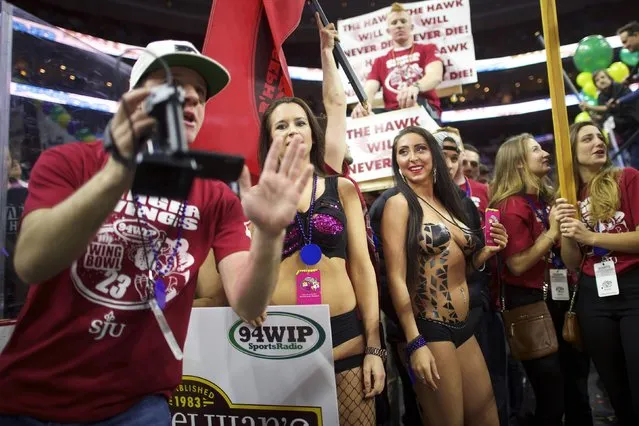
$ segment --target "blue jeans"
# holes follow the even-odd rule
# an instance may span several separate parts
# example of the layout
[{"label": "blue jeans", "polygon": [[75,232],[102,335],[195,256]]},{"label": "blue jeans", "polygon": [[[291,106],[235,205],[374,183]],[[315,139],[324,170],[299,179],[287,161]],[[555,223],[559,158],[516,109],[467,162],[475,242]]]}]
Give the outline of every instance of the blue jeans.
[{"label": "blue jeans", "polygon": [[40,420],[25,416],[8,416],[0,415],[0,425],[5,426],[169,426],[171,423],[171,416],[166,399],[163,396],[155,395],[145,397],[145,398],[128,410],[115,416],[105,420],[93,423],[59,423]]}]

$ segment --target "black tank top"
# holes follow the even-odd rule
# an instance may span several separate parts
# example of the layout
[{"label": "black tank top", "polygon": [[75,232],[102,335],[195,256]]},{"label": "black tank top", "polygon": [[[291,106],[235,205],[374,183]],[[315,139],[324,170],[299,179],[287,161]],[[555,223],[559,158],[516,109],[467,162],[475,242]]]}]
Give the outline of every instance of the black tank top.
[{"label": "black tank top", "polygon": [[[347,240],[346,225],[346,216],[340,201],[337,184],[338,176],[326,177],[324,193],[316,201],[313,216],[313,226],[311,243],[316,244],[321,248],[322,254],[329,258],[336,257],[346,259]],[[293,220],[287,228],[282,254],[282,261],[301,249],[304,244],[303,238],[301,234],[296,220]],[[305,232],[308,228],[308,211],[300,213]]]}]

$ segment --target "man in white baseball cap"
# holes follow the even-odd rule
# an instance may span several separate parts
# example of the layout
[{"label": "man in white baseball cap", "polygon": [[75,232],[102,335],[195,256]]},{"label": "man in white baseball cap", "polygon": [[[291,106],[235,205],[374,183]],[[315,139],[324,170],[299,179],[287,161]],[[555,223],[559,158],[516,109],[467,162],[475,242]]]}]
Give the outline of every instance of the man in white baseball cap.
[{"label": "man in white baseball cap", "polygon": [[[225,87],[230,77],[220,64],[200,54],[190,42],[162,41],[149,44],[149,53],[143,53],[133,68],[130,91],[125,94],[108,130],[121,158],[117,158],[106,152],[102,142],[70,143],[44,151],[33,168],[14,259],[15,271],[24,282],[32,286],[10,341],[0,355],[0,426],[77,424],[107,426],[167,426],[172,423],[167,400],[182,378],[181,360],[199,268],[212,248],[230,306],[243,318],[255,318],[264,312],[274,290],[278,275],[285,228],[294,219],[301,192],[312,174],[312,166],[301,166],[305,148],[293,141],[281,162],[277,161],[283,142],[277,139],[271,147],[258,184],[252,188],[247,168],[240,179],[241,202],[224,182],[196,179],[186,202],[130,193],[135,171],[130,161],[135,151],[135,137],[155,126],[155,120],[139,107],[154,89],[168,80],[156,56],[167,61],[174,82],[185,90],[184,125],[189,143],[194,140],[203,122],[205,101]],[[244,223],[250,220],[253,226],[250,240]]]},{"label": "man in white baseball cap", "polygon": [[455,133],[439,129],[433,133],[433,134],[444,154],[449,172],[452,178],[455,179],[458,173],[460,165],[460,156],[463,151],[463,145],[461,139]]},{"label": "man in white baseball cap", "polygon": [[133,67],[130,79],[130,88],[133,89],[139,86],[149,74],[162,68],[161,59],[170,67],[183,67],[195,71],[204,79],[207,90],[207,99],[221,91],[230,81],[230,76],[226,69],[216,61],[201,54],[192,43],[186,41],[165,40],[149,43],[146,48],[140,55]]},{"label": "man in white baseball cap", "polygon": [[230,80],[230,75],[222,65],[212,59],[201,54],[192,43],[186,41],[164,40],[150,43],[140,55],[133,67],[130,78],[130,90],[143,87],[152,88],[167,81],[162,61],[169,67],[174,81],[185,90],[184,119],[186,139],[189,144],[193,142],[204,121],[204,106],[207,100],[225,88]]}]

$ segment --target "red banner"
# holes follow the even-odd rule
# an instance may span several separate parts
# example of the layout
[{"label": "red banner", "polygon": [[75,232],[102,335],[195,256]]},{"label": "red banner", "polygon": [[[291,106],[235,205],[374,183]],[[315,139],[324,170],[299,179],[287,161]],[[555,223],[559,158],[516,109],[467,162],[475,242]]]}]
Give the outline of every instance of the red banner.
[{"label": "red banner", "polygon": [[282,47],[285,40],[298,26],[304,5],[304,0],[213,0],[212,7],[203,49],[204,54],[220,62],[231,74],[230,85],[207,103],[205,121],[193,148],[239,155],[244,157],[252,175],[257,176],[259,172],[257,156],[260,117],[272,101],[280,97],[292,95],[292,88]]}]

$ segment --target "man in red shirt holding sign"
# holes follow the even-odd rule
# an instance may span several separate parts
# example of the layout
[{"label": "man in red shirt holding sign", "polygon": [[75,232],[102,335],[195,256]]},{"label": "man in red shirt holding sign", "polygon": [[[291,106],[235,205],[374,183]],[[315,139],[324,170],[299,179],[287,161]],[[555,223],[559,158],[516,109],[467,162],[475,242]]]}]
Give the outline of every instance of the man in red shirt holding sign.
[{"label": "man in red shirt holding sign", "polygon": [[[390,12],[387,17],[388,30],[393,42],[393,46],[388,53],[376,59],[364,87],[368,99],[371,101],[381,86],[382,90],[385,110],[392,110],[412,107],[418,104],[425,105],[434,118],[439,118],[441,114],[440,101],[434,89],[442,82],[444,70],[443,62],[438,55],[438,48],[433,44],[423,44],[415,43],[413,39],[411,17],[408,11],[399,3],[393,3]],[[351,117],[355,118],[369,115],[372,111],[371,102],[367,111],[360,103],[353,110]]]},{"label": "man in red shirt holding sign", "polygon": [[[144,138],[136,138],[157,124],[140,106],[167,78],[158,58],[163,59],[170,68],[173,82],[184,89],[183,132],[191,145],[203,124],[205,101],[226,87],[230,76],[220,64],[200,54],[191,43],[167,40],[149,44],[132,69],[131,90],[123,96],[118,111],[106,129],[115,148],[106,149],[102,142],[65,144],[43,152],[33,169],[15,254],[15,269],[20,278],[31,285],[28,299],[19,317],[13,335],[0,356],[0,425],[96,424],[102,426],[168,426],[171,421],[167,399],[182,379],[182,356],[199,268],[212,248],[229,304],[241,317],[254,318],[263,312],[272,296],[278,274],[285,227],[294,219],[298,200],[313,169],[300,167],[305,148],[292,141],[278,166],[283,139],[274,140],[258,184],[251,188],[247,167],[240,178],[242,201],[221,181],[195,179],[187,201],[131,193],[135,170],[134,154]],[[252,239],[246,226],[249,219],[253,226]]]}]

